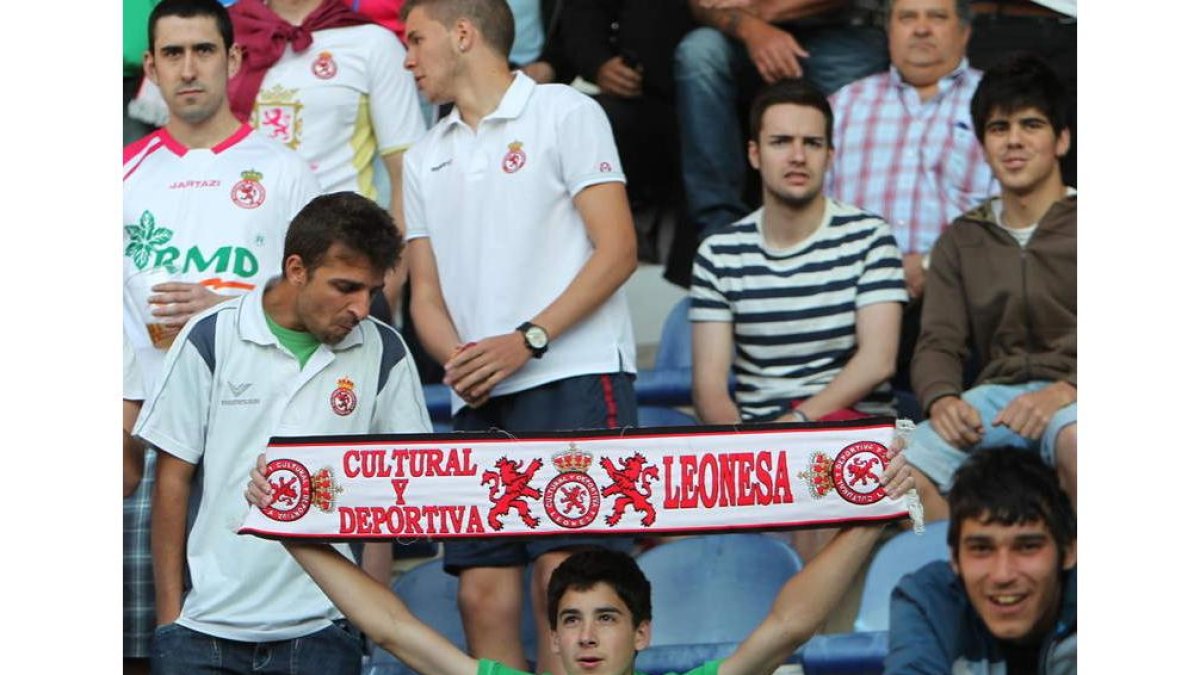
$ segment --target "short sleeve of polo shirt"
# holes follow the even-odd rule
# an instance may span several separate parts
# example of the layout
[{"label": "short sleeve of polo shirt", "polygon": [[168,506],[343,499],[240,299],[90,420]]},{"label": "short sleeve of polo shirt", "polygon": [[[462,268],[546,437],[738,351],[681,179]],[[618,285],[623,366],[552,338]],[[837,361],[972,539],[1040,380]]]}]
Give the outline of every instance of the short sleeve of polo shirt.
[{"label": "short sleeve of polo shirt", "polygon": [[432,427],[421,389],[418,375],[411,354],[397,332],[389,327],[375,324],[380,331],[383,342],[381,369],[381,377],[385,378],[381,387],[372,422],[372,431],[376,433],[432,433]]},{"label": "short sleeve of polo shirt", "polygon": [[713,237],[709,237],[699,246],[693,266],[692,281],[690,288],[690,299],[689,320],[695,322],[710,322],[733,323],[733,308],[724,286],[725,280],[716,264],[712,247]]},{"label": "short sleeve of polo shirt", "polygon": [[871,242],[866,250],[863,270],[857,282],[855,303],[857,308],[883,302],[894,302],[905,303],[909,301],[904,275],[900,251],[888,225],[880,220],[872,236]]},{"label": "short sleeve of polo shirt", "polygon": [[405,240],[409,240],[429,236],[426,220],[423,197],[417,180],[418,170],[416,162],[416,151],[405,153],[403,160],[403,209],[405,224]]},{"label": "short sleeve of polo shirt", "polygon": [[132,401],[142,401],[145,397],[142,375],[136,357],[135,350],[127,337],[123,332],[123,376],[122,399]]},{"label": "short sleeve of polo shirt", "polygon": [[404,66],[406,55],[404,47],[394,35],[382,29],[372,32],[373,47],[371,56],[367,61],[367,73],[369,80],[368,101],[371,124],[378,142],[379,154],[386,155],[403,150],[415,143],[427,129],[420,111],[417,88],[413,76]]},{"label": "short sleeve of polo shirt", "polygon": [[563,180],[571,196],[576,196],[581,190],[592,185],[609,182],[625,182],[610,124],[602,108],[589,97],[578,93],[557,120],[557,144]]},{"label": "short sleeve of polo shirt", "polygon": [[208,365],[191,339],[191,329],[201,320],[217,320],[212,314],[204,314],[198,318],[194,318],[176,338],[165,359],[157,388],[144,404],[132,433],[159,449],[192,464],[197,464],[203,456],[213,376]]}]

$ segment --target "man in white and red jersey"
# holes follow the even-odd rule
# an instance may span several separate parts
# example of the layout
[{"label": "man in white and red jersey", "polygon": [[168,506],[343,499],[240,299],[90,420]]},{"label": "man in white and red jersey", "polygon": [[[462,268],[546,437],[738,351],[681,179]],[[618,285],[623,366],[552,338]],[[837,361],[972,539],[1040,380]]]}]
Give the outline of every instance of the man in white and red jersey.
[{"label": "man in white and red jersey", "polygon": [[[390,213],[403,232],[401,181],[403,151],[418,140],[426,129],[412,75],[404,69],[405,48],[395,34],[348,7],[344,0],[272,0],[269,5],[261,0],[240,0],[229,8],[237,41],[245,49],[244,66],[230,81],[230,103],[235,116],[250,123],[263,134],[297,151],[315,172],[322,192],[352,191],[380,202],[375,157],[381,157],[390,187]],[[396,308],[403,274],[390,276],[385,289],[392,313]]]},{"label": "man in white and red jersey", "polygon": [[[261,136],[233,116],[226,95],[227,78],[240,67],[240,52],[232,47],[232,26],[226,11],[216,0],[165,0],[154,8],[149,21],[150,50],[144,57],[145,76],[162,89],[170,115],[165,127],[125,148],[123,196],[124,277],[155,266],[174,266],[181,280],[155,286],[156,313],[170,331],[178,331],[190,317],[222,301],[253,290],[279,271],[287,223],[319,190],[314,175],[295,153]],[[148,658],[154,625],[154,595],[148,550],[149,506],[155,472],[155,455],[147,452],[143,482],[125,504],[125,657],[135,659]],[[124,301],[124,329],[137,353],[147,392],[155,390],[164,354],[155,348],[129,294]]]}]

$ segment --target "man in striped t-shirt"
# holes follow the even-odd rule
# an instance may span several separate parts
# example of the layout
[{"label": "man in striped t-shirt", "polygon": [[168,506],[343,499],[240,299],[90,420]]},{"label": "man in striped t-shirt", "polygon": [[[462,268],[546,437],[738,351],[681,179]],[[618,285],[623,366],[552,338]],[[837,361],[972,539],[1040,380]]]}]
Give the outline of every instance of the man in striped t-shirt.
[{"label": "man in striped t-shirt", "polygon": [[[846,419],[894,412],[889,380],[893,372],[898,344],[902,305],[907,299],[900,255],[887,223],[854,207],[822,196],[824,173],[832,155],[832,111],[822,93],[803,81],[786,79],[763,90],[751,106],[748,159],[762,177],[763,208],[708,237],[701,245],[693,268],[690,318],[693,324],[693,400],[704,424]],[[796,547],[807,560],[833,533],[797,536]],[[735,400],[728,394],[727,379],[731,364],[736,379]]]}]

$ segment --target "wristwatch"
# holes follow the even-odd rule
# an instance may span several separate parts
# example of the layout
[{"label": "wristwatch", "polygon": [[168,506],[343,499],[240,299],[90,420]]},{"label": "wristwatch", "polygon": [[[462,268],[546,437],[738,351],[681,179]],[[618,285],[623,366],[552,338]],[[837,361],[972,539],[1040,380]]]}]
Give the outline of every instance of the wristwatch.
[{"label": "wristwatch", "polygon": [[545,329],[533,323],[526,321],[516,328],[517,331],[522,334],[526,346],[532,354],[532,357],[540,359],[548,349],[549,337]]}]

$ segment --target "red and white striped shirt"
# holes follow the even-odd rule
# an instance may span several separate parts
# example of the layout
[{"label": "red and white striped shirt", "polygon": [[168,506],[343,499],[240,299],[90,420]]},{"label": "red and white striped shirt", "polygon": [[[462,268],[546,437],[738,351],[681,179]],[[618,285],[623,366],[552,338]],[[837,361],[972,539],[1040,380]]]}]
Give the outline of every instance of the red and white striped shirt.
[{"label": "red and white striped shirt", "polygon": [[965,58],[957,68],[939,81],[937,94],[922,102],[916,88],[904,82],[895,67],[846,85],[830,98],[835,123],[833,141],[836,149],[826,182],[828,196],[882,216],[889,223],[902,253],[928,253],[940,233],[953,219],[999,191],[973,129],[969,105],[982,73],[969,67]]}]

